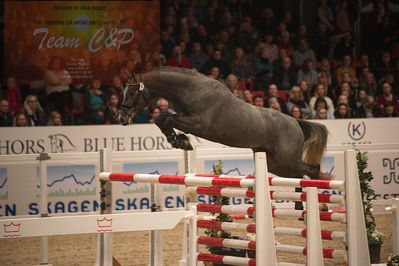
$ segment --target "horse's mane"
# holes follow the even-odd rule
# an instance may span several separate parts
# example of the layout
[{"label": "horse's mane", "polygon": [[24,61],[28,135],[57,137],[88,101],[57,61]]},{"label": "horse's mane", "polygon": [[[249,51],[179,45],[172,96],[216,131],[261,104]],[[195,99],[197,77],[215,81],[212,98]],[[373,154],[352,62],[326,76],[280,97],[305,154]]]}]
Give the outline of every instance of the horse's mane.
[{"label": "horse's mane", "polygon": [[141,75],[155,71],[161,71],[159,70],[166,71],[172,73],[177,73],[194,77],[202,79],[208,79],[215,86],[221,88],[219,89],[230,91],[225,84],[224,84],[220,81],[215,79],[211,79],[205,75],[199,72],[192,69],[174,67],[170,66],[160,66],[152,69],[148,71],[142,72]]},{"label": "horse's mane", "polygon": [[175,67],[169,66],[158,66],[160,67],[155,67],[152,69],[148,71],[143,72],[142,74],[154,71],[160,70],[172,72],[177,73],[182,73],[182,74],[195,76],[202,77],[206,77],[205,75],[199,72],[192,69],[182,68]]}]

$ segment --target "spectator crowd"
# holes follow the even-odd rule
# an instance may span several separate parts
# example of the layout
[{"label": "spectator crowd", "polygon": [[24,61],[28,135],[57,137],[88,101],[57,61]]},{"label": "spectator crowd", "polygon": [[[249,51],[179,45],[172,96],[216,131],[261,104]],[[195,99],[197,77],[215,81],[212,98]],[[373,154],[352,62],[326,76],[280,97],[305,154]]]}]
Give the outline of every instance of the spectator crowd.
[{"label": "spectator crowd", "polygon": [[[398,18],[399,6],[385,0],[373,0],[354,12],[349,0],[335,1],[319,0],[315,15],[316,25],[301,24],[297,13],[285,8],[271,8],[252,0],[189,0],[185,1],[167,0],[161,2],[161,26],[159,39],[150,34],[156,27],[148,20],[139,25],[143,30],[137,38],[125,48],[120,50],[110,47],[94,63],[89,53],[82,53],[66,62],[64,58],[49,55],[45,48],[37,51],[27,58],[23,56],[30,44],[24,39],[16,39],[6,63],[13,67],[13,71],[6,76],[0,95],[0,126],[82,125],[87,124],[117,124],[119,106],[123,96],[123,87],[131,72],[147,71],[162,65],[187,68],[191,68],[225,84],[232,94],[246,102],[264,108],[271,108],[300,119],[321,119],[397,117],[399,112],[399,22]],[[161,112],[170,112],[174,107],[163,98],[152,99],[148,107],[136,117],[135,123],[152,123]],[[354,40],[356,35],[354,24],[360,17],[363,29],[359,36],[360,46],[356,46]],[[39,80],[31,80],[30,75],[36,71],[43,77]],[[131,19],[128,14],[123,14],[127,24]],[[77,72],[83,75],[70,75]]]}]

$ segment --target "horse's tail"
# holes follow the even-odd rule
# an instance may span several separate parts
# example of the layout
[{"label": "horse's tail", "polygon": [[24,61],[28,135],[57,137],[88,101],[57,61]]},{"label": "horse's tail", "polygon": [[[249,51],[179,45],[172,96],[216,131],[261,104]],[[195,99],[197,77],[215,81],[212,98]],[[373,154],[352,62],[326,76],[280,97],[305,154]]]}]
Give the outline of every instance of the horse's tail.
[{"label": "horse's tail", "polygon": [[316,163],[320,164],[323,156],[325,152],[327,143],[328,135],[328,131],[326,127],[321,124],[298,119],[297,121],[302,129],[304,136],[304,144],[303,149],[305,153],[305,157],[304,161],[307,163],[312,163],[312,164]]}]

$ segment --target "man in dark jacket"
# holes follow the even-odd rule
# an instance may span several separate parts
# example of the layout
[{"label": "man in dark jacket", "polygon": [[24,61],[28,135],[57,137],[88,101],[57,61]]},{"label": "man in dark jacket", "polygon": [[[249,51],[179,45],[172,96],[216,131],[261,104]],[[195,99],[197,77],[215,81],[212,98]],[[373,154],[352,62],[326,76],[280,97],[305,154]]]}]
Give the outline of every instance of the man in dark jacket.
[{"label": "man in dark jacket", "polygon": [[0,103],[0,126],[3,127],[11,127],[13,124],[13,118],[10,112],[9,111],[9,104],[7,100],[1,100]]},{"label": "man in dark jacket", "polygon": [[292,66],[292,62],[290,58],[286,57],[282,59],[282,64],[274,70],[274,81],[279,89],[282,90],[288,91],[293,87],[291,86],[297,85],[297,72],[294,66]]}]

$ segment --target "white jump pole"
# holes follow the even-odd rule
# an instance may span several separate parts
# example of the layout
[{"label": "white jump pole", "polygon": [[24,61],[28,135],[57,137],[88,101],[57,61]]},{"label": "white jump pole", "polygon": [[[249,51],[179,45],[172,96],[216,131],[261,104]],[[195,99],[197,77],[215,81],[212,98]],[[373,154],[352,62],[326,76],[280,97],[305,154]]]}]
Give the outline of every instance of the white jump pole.
[{"label": "white jump pole", "polygon": [[[50,158],[50,156],[46,153],[41,153],[37,158],[39,161],[40,183],[40,211],[41,217],[48,217],[48,212],[47,207],[48,203],[47,174],[47,162]],[[48,254],[48,236],[41,236],[40,239],[40,265],[49,265]]]},{"label": "white jump pole", "polygon": [[[179,266],[187,266],[190,260],[193,261],[195,255],[195,261],[196,259],[196,243],[194,247],[190,237],[192,237],[194,233],[197,235],[197,230],[195,227],[195,232],[191,231],[193,230],[192,225],[193,221],[186,220],[183,224],[182,248],[182,253],[181,258],[179,261]],[[185,174],[194,173],[196,172],[196,147],[191,151],[184,150],[183,161],[184,159],[184,170]],[[187,199],[186,201],[187,203],[186,210],[189,209],[191,210],[191,204],[197,203],[197,195],[190,194],[186,194]],[[190,249],[195,248],[195,251]],[[189,263],[193,266],[194,264]],[[196,213],[196,207],[195,210]]]},{"label": "white jump pole", "polygon": [[[149,256],[150,266],[163,266],[163,230],[152,230],[150,233],[150,249]],[[151,210],[152,212],[156,212],[160,210],[161,206],[161,200],[162,184],[150,184],[151,188],[150,192],[151,194],[151,205],[152,203]]]},{"label": "white jump pole", "polygon": [[[98,266],[112,266],[113,262],[112,251],[112,232],[106,232],[102,233],[98,233],[96,264],[94,265]],[[113,210],[112,207],[112,182],[106,182],[101,188],[105,188],[105,191],[101,191],[101,193],[105,193],[104,198],[104,202],[101,202],[101,204],[105,204],[105,206],[101,206],[100,214],[111,214]],[[109,149],[101,149],[99,154],[100,156],[100,172],[107,171],[112,171],[112,151]]]},{"label": "white jump pole", "polygon": [[255,196],[256,211],[255,215],[256,225],[256,237],[257,235],[256,244],[256,266],[263,266],[267,265],[272,266],[276,266],[277,264],[275,242],[271,205],[270,192],[268,180],[268,172],[266,158],[266,153],[261,153],[257,152],[255,155],[255,190],[256,198]]},{"label": "white jump pole", "polygon": [[189,244],[188,242],[189,248],[189,252],[188,265],[193,266],[197,265],[197,240],[198,236],[197,223],[197,213],[195,204],[190,205],[190,211],[194,214],[190,221],[189,226]]},{"label": "white jump pole", "polygon": [[361,266],[370,265],[369,251],[366,231],[363,207],[360,189],[360,185],[357,165],[356,154],[356,150],[348,150],[344,152],[345,160],[345,183],[346,187],[345,192],[347,208],[347,221],[348,261],[350,266]]},{"label": "white jump pole", "polygon": [[393,241],[393,254],[395,255],[399,255],[399,198],[393,198],[392,201],[392,208],[393,220],[392,224],[393,228],[392,227]]},{"label": "white jump pole", "polygon": [[307,197],[306,205],[307,215],[306,213],[307,236],[307,266],[315,266],[324,265],[324,261],[322,249],[321,228],[320,224],[318,200],[318,189],[314,187],[307,187],[306,190],[306,199]]}]

